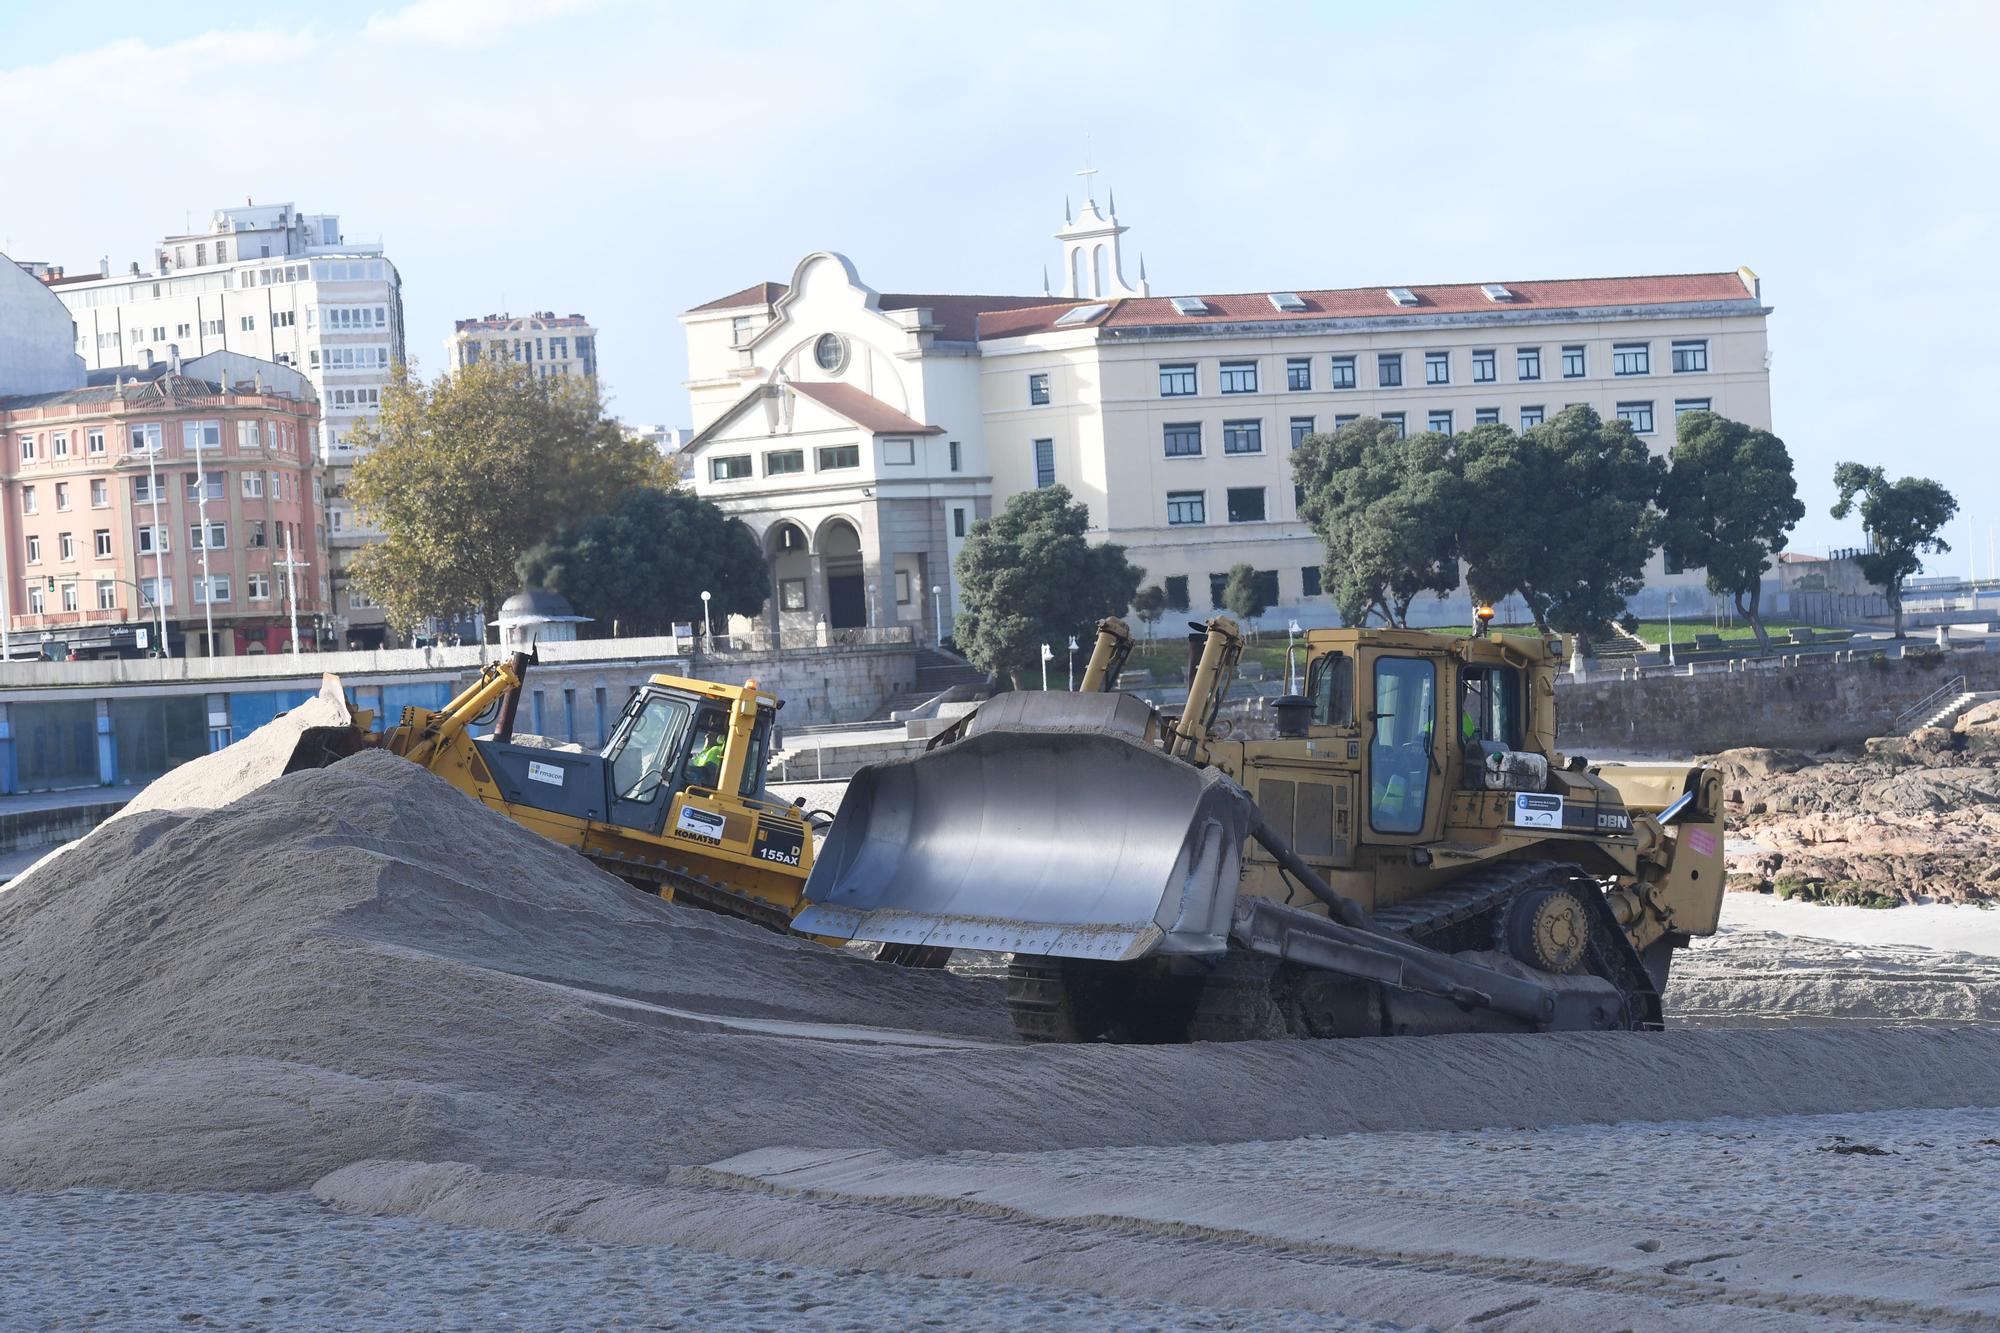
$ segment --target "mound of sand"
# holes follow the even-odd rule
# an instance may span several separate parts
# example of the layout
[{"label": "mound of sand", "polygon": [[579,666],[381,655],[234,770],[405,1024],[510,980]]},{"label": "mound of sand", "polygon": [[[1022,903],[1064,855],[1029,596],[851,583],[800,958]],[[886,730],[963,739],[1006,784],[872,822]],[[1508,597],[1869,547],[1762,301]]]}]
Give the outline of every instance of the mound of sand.
[{"label": "mound of sand", "polygon": [[300,1187],[357,1160],[458,1161],[483,1170],[648,1184],[683,1166],[778,1144],[936,1152],[1250,1140],[1374,1128],[1461,1128],[2000,1102],[2000,1032],[1918,1030],[1726,1031],[1269,1043],[1178,1048],[1032,1048],[1011,1041],[994,982],[884,966],[639,894],[395,757],[372,753],[281,779],[218,810],[144,813],[109,824],[0,900],[0,1188],[265,1189]]}]

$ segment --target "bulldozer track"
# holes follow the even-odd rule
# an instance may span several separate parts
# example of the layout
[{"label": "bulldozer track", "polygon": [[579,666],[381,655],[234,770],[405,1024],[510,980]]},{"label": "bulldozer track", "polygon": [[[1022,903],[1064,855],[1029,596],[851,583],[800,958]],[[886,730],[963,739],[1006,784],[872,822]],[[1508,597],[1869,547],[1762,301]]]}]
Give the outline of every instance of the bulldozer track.
[{"label": "bulldozer track", "polygon": [[1006,1003],[1017,1033],[1028,1041],[1058,1043],[1080,1041],[1072,992],[1057,959],[1016,954],[1009,964],[1006,979]]},{"label": "bulldozer track", "polygon": [[757,899],[750,898],[705,878],[674,869],[660,862],[590,851],[586,856],[595,864],[644,892],[669,896],[675,901],[689,903],[720,914],[748,921],[782,933],[790,932],[790,915],[783,910]]}]

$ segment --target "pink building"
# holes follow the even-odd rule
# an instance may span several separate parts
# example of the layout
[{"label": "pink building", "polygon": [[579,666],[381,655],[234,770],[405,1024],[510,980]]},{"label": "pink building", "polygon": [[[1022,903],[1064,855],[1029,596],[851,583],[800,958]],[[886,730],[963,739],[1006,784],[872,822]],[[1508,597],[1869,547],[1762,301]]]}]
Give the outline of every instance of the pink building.
[{"label": "pink building", "polygon": [[[156,597],[163,605],[174,656],[278,652],[288,649],[294,586],[302,651],[317,647],[316,620],[326,614],[322,483],[314,446],[320,410],[309,380],[297,371],[232,353],[92,374],[88,386],[0,398],[0,584],[4,584],[9,628],[17,655],[24,640],[65,646],[85,657],[157,650]],[[211,612],[215,640],[203,643]]]}]

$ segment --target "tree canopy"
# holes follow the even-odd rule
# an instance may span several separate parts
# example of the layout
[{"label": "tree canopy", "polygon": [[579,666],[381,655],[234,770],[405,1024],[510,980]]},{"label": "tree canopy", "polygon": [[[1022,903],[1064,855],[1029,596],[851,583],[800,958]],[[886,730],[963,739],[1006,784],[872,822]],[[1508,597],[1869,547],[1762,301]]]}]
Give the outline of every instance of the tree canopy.
[{"label": "tree canopy", "polygon": [[1393,424],[1374,418],[1360,418],[1329,434],[1307,436],[1293,455],[1294,478],[1302,492],[1301,517],[1312,526],[1324,545],[1323,583],[1347,625],[1362,624],[1371,613],[1390,625],[1407,626],[1410,603],[1426,591],[1443,598],[1459,583],[1458,516],[1465,490],[1449,437],[1428,433],[1402,438]]},{"label": "tree canopy", "polygon": [[1902,583],[1922,568],[1922,554],[1950,552],[1951,547],[1939,534],[1957,512],[1957,501],[1939,482],[1925,478],[1907,477],[1891,483],[1882,469],[1845,461],[1836,466],[1834,481],[1839,498],[1831,511],[1832,518],[1843,519],[1854,509],[1856,498],[1869,549],[1856,559],[1863,576],[1882,587],[1893,612],[1896,637],[1903,637]]},{"label": "tree canopy", "polygon": [[1046,643],[1060,651],[1070,634],[1089,635],[1100,617],[1122,614],[1132,603],[1144,571],[1128,562],[1123,546],[1088,542],[1089,509],[1060,484],[1015,494],[998,515],[975,523],[955,563],[962,601],[954,636],[960,652],[981,670],[1022,680],[1039,670],[1041,645]]},{"label": "tree canopy", "polygon": [[594,617],[598,632],[637,635],[669,633],[674,622],[699,623],[702,614],[701,591],[712,592],[711,613],[756,615],[770,594],[768,571],[758,539],[743,523],[690,493],[641,487],[621,495],[609,513],[571,522],[523,554],[517,566],[522,582],[561,593],[582,614]]},{"label": "tree canopy", "polygon": [[1604,420],[1588,405],[1574,405],[1517,437],[1504,426],[1477,426],[1456,441],[1465,491],[1460,530],[1468,584],[1477,597],[1490,602],[1519,591],[1539,626],[1588,637],[1602,632],[1643,584],[1644,570],[1655,548],[1659,517],[1654,505],[1666,468],[1622,419]]},{"label": "tree canopy", "polygon": [[1159,584],[1148,584],[1138,589],[1133,598],[1132,611],[1146,627],[1148,638],[1152,635],[1153,628],[1164,615],[1167,609],[1167,596]]},{"label": "tree canopy", "polygon": [[428,617],[452,617],[476,606],[487,623],[517,584],[518,557],[565,522],[608,511],[624,492],[662,477],[662,461],[649,443],[628,437],[603,414],[595,385],[577,377],[540,378],[509,362],[479,362],[427,384],[401,368],[383,392],[380,417],[356,430],[352,443],[363,453],[347,491],[362,521],[385,534],[362,551],[352,567],[355,585],[386,610],[397,630],[407,633]]},{"label": "tree canopy", "polygon": [[1245,625],[1254,625],[1268,610],[1270,605],[1265,588],[1254,567],[1246,562],[1231,566],[1226,578],[1222,598],[1223,607]]},{"label": "tree canopy", "polygon": [[1806,513],[1798,498],[1791,458],[1782,440],[1771,433],[1706,411],[1690,412],[1678,419],[1670,466],[1661,491],[1661,541],[1669,559],[1685,567],[1705,567],[1709,591],[1732,598],[1739,612],[1749,620],[1762,652],[1770,649],[1760,607],[1763,576],[1773,556],[1784,548],[1786,535]]}]

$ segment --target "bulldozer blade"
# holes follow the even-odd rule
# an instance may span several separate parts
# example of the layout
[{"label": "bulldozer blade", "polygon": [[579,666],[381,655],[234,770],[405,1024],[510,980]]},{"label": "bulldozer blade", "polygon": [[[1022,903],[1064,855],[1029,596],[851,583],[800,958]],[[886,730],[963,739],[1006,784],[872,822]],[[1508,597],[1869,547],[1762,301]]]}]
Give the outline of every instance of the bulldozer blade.
[{"label": "bulldozer blade", "polygon": [[1226,949],[1242,853],[1254,812],[1246,793],[1222,775],[1174,760],[1138,740],[1107,730],[1048,731],[1025,726],[988,729],[918,756],[862,768],[854,777],[804,890],[810,906],[792,924],[803,933],[844,939],[1118,961],[1159,953],[1214,954]]}]

